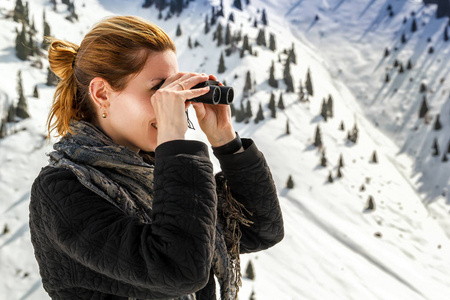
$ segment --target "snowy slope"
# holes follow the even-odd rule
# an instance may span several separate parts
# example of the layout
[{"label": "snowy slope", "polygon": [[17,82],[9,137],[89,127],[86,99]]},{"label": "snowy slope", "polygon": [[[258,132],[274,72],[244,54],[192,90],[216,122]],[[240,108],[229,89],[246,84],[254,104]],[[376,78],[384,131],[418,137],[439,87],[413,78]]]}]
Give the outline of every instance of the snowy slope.
[{"label": "snowy slope", "polygon": [[[225,58],[227,69],[219,78],[236,89],[236,108],[240,105],[246,72],[250,71],[257,85],[250,99],[255,116],[259,103],[263,105],[265,118],[262,122],[236,123],[235,127],[242,137],[252,137],[263,152],[272,170],[279,194],[285,220],[286,234],[283,242],[267,251],[242,257],[242,269],[250,259],[255,269],[255,280],[244,279],[239,299],[249,299],[252,289],[258,299],[445,299],[449,293],[448,278],[450,274],[450,243],[445,231],[448,207],[439,195],[444,187],[448,187],[449,170],[428,159],[431,146],[426,146],[423,140],[430,139],[431,126],[419,125],[419,136],[410,133],[414,120],[418,96],[413,93],[408,80],[393,76],[398,82],[383,86],[385,68],[392,63],[393,57],[382,60],[384,45],[392,46],[404,16],[413,10],[420,11],[433,27],[443,26],[443,21],[432,20],[433,8],[421,8],[420,1],[390,1],[398,14],[395,22],[384,17],[383,11],[388,2],[355,0],[351,1],[302,0],[298,1],[253,0],[243,13],[231,7],[230,1],[223,1],[226,18],[221,20],[223,26],[232,10],[235,16],[234,30],[242,29],[254,43],[258,30],[252,27],[254,18],[260,19],[261,8],[266,8],[269,20],[266,34],[275,33],[277,37],[277,52],[253,45],[259,56],[246,55],[241,61],[238,52]],[[20,68],[32,118],[15,124],[9,129],[19,131],[0,141],[0,231],[7,223],[11,232],[0,236],[0,274],[4,280],[0,281],[0,299],[49,299],[43,290],[29,239],[28,220],[29,189],[34,178],[46,161],[45,153],[51,151],[51,144],[44,141],[45,121],[53,90],[45,86],[46,68],[38,70],[14,57],[15,23],[0,16],[0,26],[5,29],[0,34],[0,114],[8,101],[16,100],[16,74]],[[45,0],[33,0],[30,6],[37,24],[42,24],[42,11],[44,6],[54,36],[78,43],[93,23],[105,16],[115,14],[140,15],[153,21],[165,29],[177,43],[180,70],[216,73],[220,54],[224,47],[216,48],[212,40],[213,28],[207,36],[203,31],[205,14],[212,14],[208,1],[192,2],[179,18],[159,21],[154,10],[141,8],[141,0],[92,0],[74,4],[81,19],[75,25],[65,20],[65,5],[59,5],[56,14]],[[296,89],[310,67],[315,93],[308,103],[299,103],[297,94],[283,94],[285,110],[277,109],[277,118],[272,120],[268,107],[270,92],[274,91],[277,101],[283,85],[280,79],[280,90],[273,90],[267,83],[269,66],[274,59],[277,79],[282,77],[282,64],[277,62],[279,53],[294,43],[298,64],[290,66]],[[418,54],[424,42],[417,37],[415,49],[410,41],[406,47],[417,50],[417,82],[426,78],[435,91],[429,98],[434,108],[445,107],[447,99],[438,97],[448,86],[449,78],[442,87],[433,78],[441,78],[449,69],[448,62],[442,58],[450,52],[448,44],[436,47],[436,63]],[[316,125],[322,129],[328,167],[319,166],[320,153],[312,144]],[[322,98],[333,95],[335,117],[325,123],[319,115]],[[359,141],[354,145],[346,141],[346,131],[337,130],[342,119],[349,130],[356,123],[359,129]],[[363,210],[369,195],[375,198],[376,210],[370,213]],[[2,15],[13,8],[14,1],[0,0],[0,11]],[[343,178],[336,178],[338,158],[341,153],[344,159]],[[203,46],[190,50],[186,44],[189,36]],[[188,137],[206,141],[200,130],[190,131]],[[294,178],[295,189],[284,188],[289,174]],[[40,99],[31,97],[35,83],[39,85]],[[378,155],[379,164],[369,162],[374,149]],[[177,24],[184,30],[182,36],[174,38]],[[285,135],[286,120],[289,120],[291,135]],[[331,170],[335,181],[328,184],[327,177]],[[441,188],[433,194],[437,179]],[[317,13],[320,17],[319,22],[312,22]],[[360,192],[362,183],[366,189]]]}]

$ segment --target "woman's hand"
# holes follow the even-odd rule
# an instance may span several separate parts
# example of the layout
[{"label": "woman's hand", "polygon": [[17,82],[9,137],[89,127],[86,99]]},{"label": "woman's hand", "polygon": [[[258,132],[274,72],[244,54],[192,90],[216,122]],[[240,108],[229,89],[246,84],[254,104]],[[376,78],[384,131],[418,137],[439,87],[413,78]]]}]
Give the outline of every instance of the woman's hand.
[{"label": "woman's hand", "polygon": [[191,88],[199,83],[206,81],[209,77],[205,74],[191,73],[178,73],[167,78],[162,86],[152,95],[151,100],[155,114],[158,127],[157,146],[167,141],[183,139],[187,128],[187,122],[185,112],[190,104],[187,100],[206,94],[209,90],[209,87],[191,90]]},{"label": "woman's hand", "polygon": [[[206,135],[210,144],[214,147],[219,147],[233,140],[236,136],[235,132],[232,125],[231,116],[231,110],[229,105],[213,105],[201,103],[192,103],[195,110],[199,124],[202,130]],[[217,81],[217,77],[210,75],[208,79]]]}]

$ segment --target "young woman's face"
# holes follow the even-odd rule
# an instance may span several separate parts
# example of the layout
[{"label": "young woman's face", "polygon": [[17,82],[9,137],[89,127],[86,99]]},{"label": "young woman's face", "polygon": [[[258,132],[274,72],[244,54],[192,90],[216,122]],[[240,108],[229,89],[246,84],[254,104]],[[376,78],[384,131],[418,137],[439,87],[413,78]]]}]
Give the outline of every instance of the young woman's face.
[{"label": "young woman's face", "polygon": [[154,125],[156,124],[156,119],[153,107],[150,100],[155,91],[154,86],[164,79],[174,74],[178,73],[178,65],[175,53],[168,49],[167,51],[150,54],[142,71],[130,79],[125,89],[119,92],[110,91],[109,105],[107,117],[102,120],[102,129],[118,144],[127,147],[136,152],[140,150],[149,151],[154,151],[157,145],[157,130]]}]

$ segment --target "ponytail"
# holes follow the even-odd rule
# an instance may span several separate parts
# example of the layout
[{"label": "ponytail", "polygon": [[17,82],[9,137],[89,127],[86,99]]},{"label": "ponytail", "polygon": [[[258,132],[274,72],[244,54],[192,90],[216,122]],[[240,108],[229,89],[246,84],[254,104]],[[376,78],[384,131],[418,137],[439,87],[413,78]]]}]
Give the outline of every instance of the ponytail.
[{"label": "ponytail", "polygon": [[50,68],[60,79],[60,80],[56,88],[50,113],[47,120],[47,126],[49,134],[56,129],[58,135],[64,136],[66,133],[70,132],[69,126],[71,119],[80,120],[81,118],[77,104],[77,85],[74,74],[74,66],[79,46],[70,42],[53,39],[49,39],[51,43],[48,50],[48,57]]}]

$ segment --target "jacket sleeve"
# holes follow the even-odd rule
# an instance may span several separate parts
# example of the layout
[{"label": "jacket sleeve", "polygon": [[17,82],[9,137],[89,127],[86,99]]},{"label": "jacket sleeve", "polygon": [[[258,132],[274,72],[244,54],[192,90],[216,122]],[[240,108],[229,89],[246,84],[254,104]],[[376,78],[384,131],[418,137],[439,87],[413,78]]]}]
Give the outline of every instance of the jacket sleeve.
[{"label": "jacket sleeve", "polygon": [[246,218],[253,222],[249,227],[245,226],[240,227],[242,234],[240,245],[240,249],[241,253],[246,253],[258,251],[266,249],[274,245],[283,239],[284,235],[284,229],[282,215],[275,187],[270,170],[263,155],[257,148],[253,141],[249,139],[242,139],[242,144],[245,150],[241,153],[222,155],[216,155],[219,161],[228,185],[234,198],[245,207],[244,213]]},{"label": "jacket sleeve", "polygon": [[162,144],[156,150],[154,177],[154,195],[152,217],[152,224],[142,224],[132,217],[125,215],[122,211],[81,185],[70,171],[67,176],[55,178],[46,183],[37,181],[37,186],[50,200],[47,233],[55,242],[57,247],[77,262],[96,272],[113,280],[113,286],[127,286],[129,294],[139,298],[159,298],[176,297],[192,293],[202,288],[207,282],[209,278],[214,242],[217,203],[212,165],[208,157],[206,145],[200,142],[188,141],[175,141]]}]

